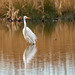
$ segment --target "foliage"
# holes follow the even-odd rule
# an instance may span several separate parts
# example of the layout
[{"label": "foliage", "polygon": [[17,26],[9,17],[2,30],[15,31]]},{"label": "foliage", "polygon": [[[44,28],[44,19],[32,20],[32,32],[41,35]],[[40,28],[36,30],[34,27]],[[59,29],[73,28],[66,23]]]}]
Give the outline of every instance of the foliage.
[{"label": "foliage", "polygon": [[46,17],[53,18],[57,16],[57,12],[54,6],[54,3],[50,2],[49,0],[45,0],[44,5],[44,12]]}]

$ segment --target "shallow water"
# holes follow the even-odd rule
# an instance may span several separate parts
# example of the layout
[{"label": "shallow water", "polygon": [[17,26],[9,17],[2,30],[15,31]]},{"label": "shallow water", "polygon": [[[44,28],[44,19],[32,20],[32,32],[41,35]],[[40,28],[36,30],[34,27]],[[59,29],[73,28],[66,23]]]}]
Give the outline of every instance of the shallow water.
[{"label": "shallow water", "polygon": [[0,75],[75,75],[75,23],[71,22],[52,22],[44,23],[46,24],[36,22],[32,23],[27,23],[28,27],[35,33],[38,39],[36,45],[28,45],[25,40],[22,34],[23,24],[24,23],[12,23],[4,22],[0,21]]}]

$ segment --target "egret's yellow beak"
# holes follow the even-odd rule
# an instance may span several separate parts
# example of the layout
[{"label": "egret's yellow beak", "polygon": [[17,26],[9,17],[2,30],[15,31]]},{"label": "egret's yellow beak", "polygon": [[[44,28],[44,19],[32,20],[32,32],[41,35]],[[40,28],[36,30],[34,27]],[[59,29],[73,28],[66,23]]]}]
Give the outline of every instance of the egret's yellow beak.
[{"label": "egret's yellow beak", "polygon": [[26,17],[26,19],[30,19],[30,17]]}]

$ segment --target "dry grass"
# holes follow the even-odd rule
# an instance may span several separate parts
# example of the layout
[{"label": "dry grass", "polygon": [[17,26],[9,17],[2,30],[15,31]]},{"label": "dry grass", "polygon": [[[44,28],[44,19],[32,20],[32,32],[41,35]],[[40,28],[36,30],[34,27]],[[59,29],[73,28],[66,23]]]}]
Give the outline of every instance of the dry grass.
[{"label": "dry grass", "polygon": [[[33,0],[1,0],[0,2],[0,6],[1,12],[0,10],[0,15],[4,15],[2,14],[6,13],[6,9],[8,11],[10,11],[11,6],[13,9],[14,4],[15,6],[17,2],[19,5],[20,3],[21,7],[20,9],[24,7],[24,6],[28,6],[31,5],[32,7],[33,8],[39,12],[42,12],[40,13],[44,14],[44,4],[46,0],[35,0],[37,1]],[[67,11],[69,9],[74,10],[75,12],[75,0],[49,0],[50,2],[51,4],[51,2],[54,3],[54,6],[57,11],[59,15],[62,15],[62,12]]]},{"label": "dry grass", "polygon": [[66,11],[70,9],[73,10],[75,10],[75,0],[54,0],[55,4],[55,6],[59,14],[62,14],[63,11]]}]

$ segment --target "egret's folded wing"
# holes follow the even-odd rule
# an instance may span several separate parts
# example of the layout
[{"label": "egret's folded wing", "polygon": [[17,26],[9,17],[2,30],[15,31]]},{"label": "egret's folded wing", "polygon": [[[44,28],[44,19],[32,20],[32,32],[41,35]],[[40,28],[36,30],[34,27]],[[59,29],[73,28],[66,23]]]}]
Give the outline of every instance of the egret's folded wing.
[{"label": "egret's folded wing", "polygon": [[27,27],[27,33],[26,33],[31,39],[35,39],[36,41],[37,38],[35,34]]}]

